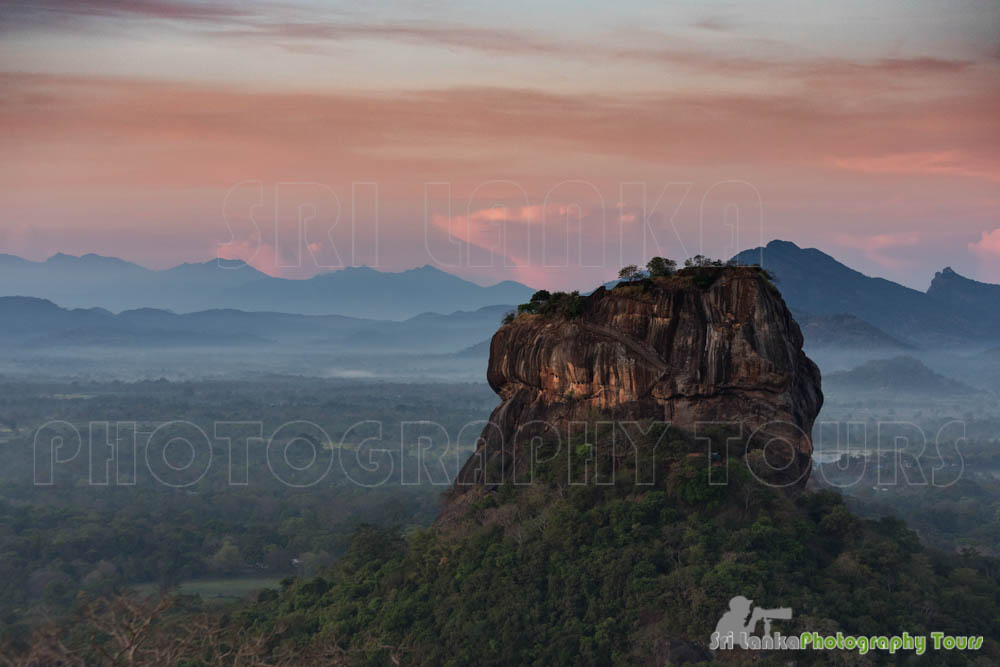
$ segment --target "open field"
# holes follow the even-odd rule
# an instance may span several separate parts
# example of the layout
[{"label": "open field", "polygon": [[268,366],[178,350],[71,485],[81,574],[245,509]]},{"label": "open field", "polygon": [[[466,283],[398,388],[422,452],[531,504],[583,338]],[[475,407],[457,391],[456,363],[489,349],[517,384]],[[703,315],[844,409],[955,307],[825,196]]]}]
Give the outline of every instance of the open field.
[{"label": "open field", "polygon": [[[206,602],[232,602],[241,600],[252,594],[265,589],[278,589],[281,578],[277,577],[238,577],[234,578],[200,579],[184,582],[179,585],[176,592],[182,595],[196,595]],[[144,583],[134,587],[137,592],[144,595],[150,595],[158,592],[158,585],[154,583]]]}]

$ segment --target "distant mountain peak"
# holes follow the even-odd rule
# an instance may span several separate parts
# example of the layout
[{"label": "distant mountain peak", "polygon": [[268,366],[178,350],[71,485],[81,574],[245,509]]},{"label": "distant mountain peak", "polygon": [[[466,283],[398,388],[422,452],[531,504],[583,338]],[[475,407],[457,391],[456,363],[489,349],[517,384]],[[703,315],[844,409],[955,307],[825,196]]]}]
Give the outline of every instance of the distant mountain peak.
[{"label": "distant mountain peak", "polygon": [[953,379],[939,374],[928,367],[921,361],[911,356],[898,356],[893,358],[871,360],[849,371],[838,371],[824,375],[824,384],[842,390],[862,390],[884,392],[919,393],[929,393],[939,395],[968,394],[976,392],[972,387]]},{"label": "distant mountain peak", "polygon": [[219,257],[202,262],[185,262],[167,270],[173,270],[197,268],[212,269],[212,268],[235,269],[240,269],[246,267],[255,270],[250,264],[241,259],[229,259]]},{"label": "distant mountain peak", "polygon": [[890,349],[907,350],[915,347],[891,336],[867,322],[853,315],[845,313],[818,316],[801,313],[795,315],[799,323],[808,348],[875,349]]},{"label": "distant mountain peak", "polygon": [[0,263],[10,265],[16,265],[20,266],[37,264],[37,263],[12,254],[0,253]]},{"label": "distant mountain peak", "polygon": [[960,311],[970,321],[983,324],[991,329],[994,334],[992,338],[997,339],[995,333],[1000,325],[1000,286],[971,279],[957,273],[948,266],[936,273],[926,293],[931,300],[946,307]]},{"label": "distant mountain peak", "polygon": [[953,286],[959,288],[966,288],[978,290],[985,290],[1000,293],[1000,285],[978,281],[967,277],[955,271],[949,266],[936,273],[929,289],[927,293],[931,293],[944,285]]},{"label": "distant mountain peak", "polygon": [[425,264],[425,265],[402,271],[401,273],[412,275],[416,274],[427,275],[447,275],[461,279],[460,277],[446,272],[430,264]]},{"label": "distant mountain peak", "polygon": [[15,304],[21,306],[29,306],[50,308],[59,308],[55,303],[48,299],[30,296],[15,296],[0,296],[0,303],[6,305]]},{"label": "distant mountain peak", "polygon": [[116,257],[106,256],[95,253],[88,253],[78,256],[61,252],[57,252],[44,261],[47,264],[53,264],[91,266],[142,268],[133,263]]},{"label": "distant mountain peak", "polygon": [[228,268],[240,268],[250,266],[248,263],[241,259],[235,259],[217,258],[213,261],[217,266]]},{"label": "distant mountain peak", "polygon": [[60,251],[41,263],[0,254],[0,294],[45,297],[65,307],[100,306],[116,312],[148,307],[183,313],[220,308],[260,311],[370,318],[399,321],[427,311],[442,313],[473,310],[494,304],[516,304],[527,300],[534,290],[509,280],[493,286],[483,286],[430,264],[402,270],[383,270],[364,265],[331,270],[308,279],[269,276],[242,259],[215,258],[179,264],[163,270],[152,270],[121,260],[91,253],[78,257]]},{"label": "distant mountain peak", "polygon": [[980,304],[974,309],[958,302],[956,295],[973,291],[967,283],[955,273],[939,273],[927,294],[882,278],[871,277],[846,265],[818,249],[800,247],[790,241],[774,240],[765,246],[743,251],[735,257],[736,263],[743,265],[759,262],[776,276],[783,298],[791,308],[817,315],[852,314],[899,341],[927,346],[993,339],[998,338],[992,322],[998,318],[982,306],[997,302],[997,298],[986,294],[976,295]]}]

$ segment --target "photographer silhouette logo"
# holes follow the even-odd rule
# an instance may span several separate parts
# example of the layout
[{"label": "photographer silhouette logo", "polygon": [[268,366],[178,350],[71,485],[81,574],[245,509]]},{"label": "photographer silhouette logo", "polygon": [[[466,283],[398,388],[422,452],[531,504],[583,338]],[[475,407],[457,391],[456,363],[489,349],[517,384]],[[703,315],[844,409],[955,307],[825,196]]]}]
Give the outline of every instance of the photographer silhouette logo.
[{"label": "photographer silhouette logo", "polygon": [[[757,607],[751,612],[753,601],[743,596],[734,596],[729,603],[729,610],[722,615],[711,638],[710,649],[732,649],[738,646],[745,649],[790,649],[795,650],[800,648],[800,641],[798,636],[784,636],[779,632],[771,633],[771,621],[776,620],[790,620],[792,616],[792,609],[787,607],[768,609]],[[763,635],[756,635],[756,629],[759,621],[763,621]]]}]

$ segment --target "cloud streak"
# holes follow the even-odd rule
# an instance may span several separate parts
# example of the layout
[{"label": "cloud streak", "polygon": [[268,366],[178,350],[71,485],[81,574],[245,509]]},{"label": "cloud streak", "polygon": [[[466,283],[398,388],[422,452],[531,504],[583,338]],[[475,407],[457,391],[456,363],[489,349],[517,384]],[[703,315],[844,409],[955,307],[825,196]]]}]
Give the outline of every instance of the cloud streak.
[{"label": "cloud streak", "polygon": [[[7,31],[35,28],[79,29],[82,25],[109,20],[161,21],[187,26],[205,38],[277,44],[287,49],[307,51],[332,43],[377,39],[395,44],[477,52],[492,56],[543,57],[603,64],[613,61],[719,76],[737,77],[751,75],[804,84],[834,86],[927,86],[926,77],[952,76],[966,72],[983,63],[995,64],[995,54],[985,52],[979,60],[932,56],[890,57],[858,59],[813,56],[799,48],[783,43],[776,56],[762,57],[753,47],[760,41],[751,38],[731,41],[725,50],[652,30],[615,28],[567,39],[564,31],[550,32],[533,28],[505,28],[458,22],[441,17],[410,21],[364,19],[360,15],[293,4],[265,3],[196,2],[161,0],[41,0],[36,3],[3,2],[3,26]],[[695,21],[694,27],[715,32],[727,30],[732,22],[715,16]]]},{"label": "cloud streak", "polygon": [[[791,164],[869,174],[993,178],[1000,172],[996,142],[1000,113],[1000,90],[965,96],[960,107],[947,100],[917,106],[890,102],[857,108],[849,102],[816,104],[808,95],[667,94],[627,97],[543,93],[531,90],[466,88],[390,94],[350,93],[265,93],[168,83],[90,77],[7,74],[0,76],[6,94],[0,102],[0,127],[9,156],[6,177],[16,181],[34,166],[54,184],[75,171],[81,182],[214,183],[243,181],[247,168],[268,178],[299,174],[315,178],[354,171],[354,177],[401,176],[419,166],[429,175],[447,176],[468,170],[496,178],[535,156],[544,164],[546,154],[575,155],[596,165],[613,157],[635,161],[695,165],[752,163],[759,166]],[[60,146],[81,160],[39,161],[39,147]],[[556,182],[573,175],[563,169]]]},{"label": "cloud streak", "polygon": [[11,0],[4,0],[0,5],[0,26],[7,30],[44,27],[55,27],[72,28],[81,22],[104,19],[131,19],[181,21],[191,23],[213,23],[247,19],[257,15],[243,5],[226,2],[189,2],[170,0],[38,0],[28,3]]},{"label": "cloud streak", "polygon": [[987,155],[975,155],[953,150],[946,151],[912,152],[851,158],[834,158],[833,162],[838,168],[872,174],[901,174],[934,175],[983,178],[988,180],[1000,182],[1000,160],[992,159]]}]

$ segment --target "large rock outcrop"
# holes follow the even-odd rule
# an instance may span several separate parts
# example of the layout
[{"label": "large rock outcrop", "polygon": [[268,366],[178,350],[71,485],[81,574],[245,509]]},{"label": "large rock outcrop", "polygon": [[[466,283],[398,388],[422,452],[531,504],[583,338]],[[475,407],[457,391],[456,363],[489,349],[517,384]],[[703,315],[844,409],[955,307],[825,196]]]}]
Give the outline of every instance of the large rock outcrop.
[{"label": "large rock outcrop", "polygon": [[452,500],[472,489],[481,490],[495,483],[498,470],[507,479],[531,458],[517,453],[524,443],[551,428],[564,429],[569,422],[602,419],[634,420],[655,419],[689,430],[698,422],[728,422],[740,424],[744,437],[757,433],[748,446],[765,450],[767,462],[781,484],[796,487],[804,485],[809,473],[812,449],[810,432],[823,400],[818,367],[802,352],[803,337],[778,291],[757,268],[731,267],[680,271],[679,275],[611,289],[600,288],[581,302],[577,316],[522,314],[499,329],[492,339],[487,380],[502,399],[483,432],[476,452],[460,471]]}]

